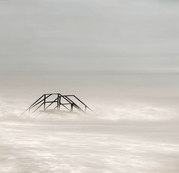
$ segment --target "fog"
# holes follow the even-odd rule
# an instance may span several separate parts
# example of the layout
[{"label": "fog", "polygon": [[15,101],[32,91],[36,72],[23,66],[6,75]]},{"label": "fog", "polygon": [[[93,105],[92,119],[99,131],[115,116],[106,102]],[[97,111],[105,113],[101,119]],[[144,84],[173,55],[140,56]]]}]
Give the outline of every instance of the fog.
[{"label": "fog", "polygon": [[[179,4],[177,0],[90,0],[83,1],[78,0],[0,0],[0,140],[0,173],[22,173],[26,172],[33,173],[45,172],[52,173],[75,173],[79,172],[88,173],[94,172],[111,173],[157,173],[178,173],[179,144],[178,133],[179,112],[178,108],[179,104],[179,57],[179,23]],[[44,93],[57,92],[64,94],[75,94],[95,111],[88,114],[71,114],[65,115],[59,114],[21,114],[25,109]]]},{"label": "fog", "polygon": [[[162,95],[171,91],[175,93],[169,93],[169,95],[178,95],[178,84],[175,78],[179,72],[178,45],[179,39],[178,20],[179,16],[178,7],[179,5],[177,1],[128,0],[96,1],[78,1],[70,0],[66,1],[60,0],[54,0],[50,1],[46,0],[31,1],[19,0],[9,1],[0,1],[0,18],[1,22],[0,33],[0,73],[2,93],[6,95],[8,90],[9,95],[18,94],[25,94],[30,90],[35,93],[34,97],[48,90],[53,91],[60,90],[60,92],[76,92],[85,95],[80,91],[85,89],[85,93],[89,92],[88,86],[92,85],[96,88],[104,88],[100,96],[107,92],[108,84],[118,96],[119,91],[123,86],[129,90],[133,87],[133,82],[139,84],[138,80],[142,79],[142,84],[148,82],[142,88],[146,94],[150,91],[145,86],[149,87],[159,80],[165,91],[160,93],[161,90],[156,90],[157,84],[153,88]],[[155,77],[147,76],[138,77],[137,81],[129,79],[134,77],[127,75],[127,80],[121,80],[121,74],[132,74],[134,73],[141,74],[152,73]],[[125,85],[129,80],[130,84]],[[169,76],[164,75],[169,72]],[[159,72],[160,76],[156,76]],[[137,95],[141,95],[138,91]]]}]

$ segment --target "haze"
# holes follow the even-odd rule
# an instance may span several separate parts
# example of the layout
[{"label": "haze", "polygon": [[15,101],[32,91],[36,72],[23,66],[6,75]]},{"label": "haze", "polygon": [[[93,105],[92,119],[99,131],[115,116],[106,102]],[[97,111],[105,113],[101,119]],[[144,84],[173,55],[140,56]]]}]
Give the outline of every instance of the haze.
[{"label": "haze", "polygon": [[[178,23],[179,17],[179,13],[178,9],[179,5],[178,1],[170,0],[171,1],[149,0],[92,0],[88,1],[72,0],[39,0],[35,1],[19,0],[0,0],[0,19],[1,23],[0,32],[0,77],[3,84],[1,86],[4,92],[8,85],[9,90],[13,92],[13,86],[17,86],[26,92],[31,88],[38,88],[50,83],[53,83],[64,86],[61,89],[74,84],[74,77],[77,84],[75,91],[79,86],[86,87],[84,80],[88,78],[87,85],[89,80],[95,84],[97,81],[110,83],[111,76],[118,75],[121,73],[150,73],[179,73],[179,51],[178,47],[179,41],[179,28]],[[50,85],[49,88],[53,90],[58,89]],[[116,86],[120,86],[120,82],[116,82]],[[40,77],[42,83],[38,83]],[[110,76],[104,78],[106,74]]]}]

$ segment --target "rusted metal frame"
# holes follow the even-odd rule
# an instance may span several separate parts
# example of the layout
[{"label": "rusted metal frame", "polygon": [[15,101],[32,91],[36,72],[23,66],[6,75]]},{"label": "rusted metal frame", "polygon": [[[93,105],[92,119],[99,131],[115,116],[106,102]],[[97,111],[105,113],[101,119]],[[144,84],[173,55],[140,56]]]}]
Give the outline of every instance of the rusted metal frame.
[{"label": "rusted metal frame", "polygon": [[80,111],[85,112],[82,108],[79,107],[76,103],[66,96],[63,96],[68,100],[66,101],[71,102],[72,107],[71,105],[71,111],[73,111],[73,106]]},{"label": "rusted metal frame", "polygon": [[69,97],[74,97],[75,98],[85,106],[85,111],[88,107],[89,110],[93,111],[93,110],[89,108],[86,104],[77,97],[74,95],[63,95]]},{"label": "rusted metal frame", "polygon": [[45,95],[56,95],[60,93],[58,93],[48,93]]},{"label": "rusted metal frame", "polygon": [[94,110],[91,109],[83,102],[77,97],[74,95],[74,97],[84,105],[85,105],[85,110],[87,108],[92,111]]},{"label": "rusted metal frame", "polygon": [[70,105],[72,103],[62,103],[60,104],[66,105]]},{"label": "rusted metal frame", "polygon": [[66,108],[66,109],[70,111],[70,109],[63,104],[61,104],[62,106]]},{"label": "rusted metal frame", "polygon": [[37,107],[32,113],[33,113],[39,109],[43,104],[44,106],[44,103],[43,103]]},{"label": "rusted metal frame", "polygon": [[37,103],[40,99],[43,99],[41,98],[45,95],[43,95],[35,101],[29,108],[24,111],[24,113],[28,111],[30,112],[31,109],[33,105]]},{"label": "rusted metal frame", "polygon": [[[84,112],[88,109],[92,111],[88,106],[77,97],[74,95],[62,95],[59,93],[52,93],[48,94],[44,94],[31,105],[25,112],[29,110],[29,111],[36,106],[39,105],[33,112],[37,111],[42,105],[44,105],[44,111],[48,109],[53,103],[57,102],[57,106],[53,109],[60,109],[60,107],[61,105],[70,111],[73,111],[73,107],[74,107],[78,110]],[[79,106],[72,100],[68,97],[73,97],[80,102],[85,106],[85,110],[84,110]],[[57,98],[55,100],[51,101],[47,101],[45,100],[49,97],[53,95],[57,95]],[[61,98],[62,98],[68,102],[66,103],[61,103]],[[67,107],[64,105],[68,105],[70,104],[71,106],[71,110]],[[46,108],[46,103],[51,103],[47,106]],[[41,102],[42,104],[40,104]]]},{"label": "rusted metal frame", "polygon": [[30,109],[34,108],[36,106],[45,100],[43,98],[42,100],[33,105]]},{"label": "rusted metal frame", "polygon": [[79,98],[74,95],[66,95],[64,96],[70,97],[74,97],[85,106],[88,106],[83,102],[79,99]]},{"label": "rusted metal frame", "polygon": [[61,95],[59,94],[57,94],[57,106],[56,106],[59,111],[60,109],[61,99]]},{"label": "rusted metal frame", "polygon": [[66,97],[62,95],[62,96],[71,106],[71,111],[69,108],[69,111],[73,112],[73,110],[74,102]]},{"label": "rusted metal frame", "polygon": [[[40,98],[36,101],[28,108],[29,110],[29,111],[33,108],[45,100],[44,99],[43,97],[48,94],[43,94]],[[51,96],[50,93],[48,96],[45,97],[47,98]],[[40,101],[38,100],[43,99]],[[38,101],[39,101],[39,102],[38,103]]]},{"label": "rusted metal frame", "polygon": [[56,100],[59,98],[57,98],[51,102],[45,109],[46,111],[47,109],[48,108],[54,103],[58,101]]}]

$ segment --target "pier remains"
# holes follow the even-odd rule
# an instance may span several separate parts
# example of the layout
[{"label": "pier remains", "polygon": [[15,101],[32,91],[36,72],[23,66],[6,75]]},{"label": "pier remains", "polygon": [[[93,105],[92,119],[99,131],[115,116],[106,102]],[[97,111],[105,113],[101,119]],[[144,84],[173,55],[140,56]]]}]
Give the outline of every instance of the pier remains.
[{"label": "pier remains", "polygon": [[74,95],[63,95],[59,93],[50,93],[48,94],[44,94],[33,103],[25,112],[33,113],[37,111],[42,111],[46,112],[54,110],[64,111],[69,112],[81,112],[85,113],[89,110],[90,111],[92,111],[87,105],[76,96]]}]

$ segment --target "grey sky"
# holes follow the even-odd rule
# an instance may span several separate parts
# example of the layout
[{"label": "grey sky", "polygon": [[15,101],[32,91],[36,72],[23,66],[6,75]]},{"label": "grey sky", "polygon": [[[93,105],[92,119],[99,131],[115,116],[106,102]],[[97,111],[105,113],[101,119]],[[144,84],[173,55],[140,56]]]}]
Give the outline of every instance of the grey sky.
[{"label": "grey sky", "polygon": [[[20,92],[26,94],[30,91],[36,92],[33,97],[37,96],[40,93],[58,91],[64,93],[75,93],[86,96],[84,94],[93,95],[96,93],[99,97],[108,95],[109,96],[115,92],[117,98],[120,95],[128,96],[135,95],[148,95],[173,96],[179,95],[178,90],[179,84],[177,75],[179,71],[179,5],[178,1],[156,0],[0,0],[0,79],[1,83],[0,87],[1,91],[0,95],[6,94],[19,96]],[[144,74],[147,72],[158,73],[159,75],[135,75],[139,73]],[[162,73],[167,75],[160,75]]]},{"label": "grey sky", "polygon": [[102,70],[139,69],[157,69],[178,70],[179,66],[179,51],[178,47],[179,43],[179,5],[178,1],[130,0],[92,0],[88,1],[76,0],[33,0],[29,1],[25,0],[0,0],[0,62],[1,60],[0,68],[2,73],[15,73],[19,71],[22,73],[38,71],[38,68],[45,73],[46,67],[50,72],[54,68],[61,70]]}]

